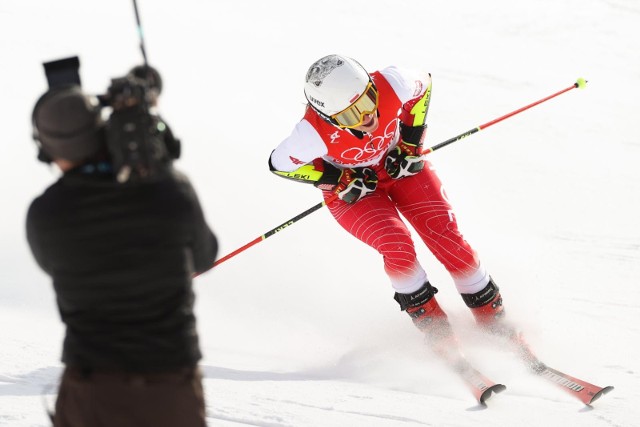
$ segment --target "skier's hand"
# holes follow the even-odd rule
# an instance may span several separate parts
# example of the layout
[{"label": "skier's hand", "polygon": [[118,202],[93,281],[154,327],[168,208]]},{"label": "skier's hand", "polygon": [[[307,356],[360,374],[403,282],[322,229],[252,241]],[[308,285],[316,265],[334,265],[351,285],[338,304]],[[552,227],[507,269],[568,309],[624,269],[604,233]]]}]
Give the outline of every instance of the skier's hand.
[{"label": "skier's hand", "polygon": [[377,175],[373,169],[364,167],[366,168],[358,168],[346,169],[342,171],[342,176],[334,192],[338,194],[340,199],[349,204],[355,203],[367,195],[374,192],[377,186],[378,180]]},{"label": "skier's hand", "polygon": [[387,172],[392,178],[397,179],[418,174],[424,167],[424,160],[420,155],[421,144],[417,145],[406,142],[401,140],[387,155],[385,162],[385,168]]},{"label": "skier's hand", "polygon": [[367,167],[340,169],[324,161],[324,170],[323,175],[314,185],[319,188],[330,191],[338,195],[339,198],[349,204],[355,203],[367,195],[375,191],[378,181],[377,175],[373,169]]}]

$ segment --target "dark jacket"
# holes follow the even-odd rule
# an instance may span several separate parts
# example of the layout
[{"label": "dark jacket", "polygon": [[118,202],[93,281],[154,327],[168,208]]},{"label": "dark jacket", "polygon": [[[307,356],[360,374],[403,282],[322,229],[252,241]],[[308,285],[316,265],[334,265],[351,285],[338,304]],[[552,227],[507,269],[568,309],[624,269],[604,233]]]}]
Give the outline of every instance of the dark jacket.
[{"label": "dark jacket", "polygon": [[201,357],[193,310],[192,275],[210,269],[217,253],[217,241],[205,220],[195,191],[186,177],[174,171],[157,182],[134,185],[117,184],[111,174],[97,172],[92,164],[66,173],[30,204],[27,219],[27,238],[37,263],[52,277],[61,318],[67,327],[62,359],[67,366],[98,370],[163,371],[196,364]]}]

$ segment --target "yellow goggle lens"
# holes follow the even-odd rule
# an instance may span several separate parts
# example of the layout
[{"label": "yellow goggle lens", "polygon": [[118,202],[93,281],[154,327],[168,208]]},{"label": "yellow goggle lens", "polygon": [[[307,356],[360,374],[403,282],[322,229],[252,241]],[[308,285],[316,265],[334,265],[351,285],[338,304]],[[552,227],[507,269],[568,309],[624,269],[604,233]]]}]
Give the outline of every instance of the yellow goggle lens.
[{"label": "yellow goggle lens", "polygon": [[364,93],[350,106],[344,110],[331,116],[340,126],[350,128],[356,127],[362,124],[365,115],[371,114],[377,110],[379,100],[378,93],[372,82],[369,82]]}]

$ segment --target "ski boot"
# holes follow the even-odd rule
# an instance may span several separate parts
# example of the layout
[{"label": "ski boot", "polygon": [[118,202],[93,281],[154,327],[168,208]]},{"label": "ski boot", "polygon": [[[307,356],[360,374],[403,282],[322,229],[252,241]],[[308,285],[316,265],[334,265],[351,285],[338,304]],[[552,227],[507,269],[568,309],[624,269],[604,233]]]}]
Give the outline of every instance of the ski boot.
[{"label": "ski boot", "polygon": [[502,298],[499,292],[499,289],[491,277],[488,283],[482,290],[474,294],[461,294],[462,299],[470,309],[478,325],[482,328],[496,335],[508,337],[515,330],[507,324],[504,320],[505,311],[504,310]]},{"label": "ski boot", "polygon": [[471,310],[476,322],[479,326],[493,335],[505,340],[511,347],[516,354],[534,371],[538,369],[540,364],[537,358],[533,353],[521,333],[511,324],[504,319],[505,315],[502,298],[500,294],[499,289],[491,277],[489,283],[480,291],[474,294],[461,294],[465,303]]},{"label": "ski boot", "polygon": [[449,361],[458,361],[462,356],[457,339],[454,334],[446,314],[442,309],[435,298],[435,294],[439,291],[427,281],[420,289],[413,293],[409,294],[404,294],[396,293],[394,299],[400,304],[401,310],[406,311],[411,318],[414,324],[425,336],[425,343],[439,356]]}]

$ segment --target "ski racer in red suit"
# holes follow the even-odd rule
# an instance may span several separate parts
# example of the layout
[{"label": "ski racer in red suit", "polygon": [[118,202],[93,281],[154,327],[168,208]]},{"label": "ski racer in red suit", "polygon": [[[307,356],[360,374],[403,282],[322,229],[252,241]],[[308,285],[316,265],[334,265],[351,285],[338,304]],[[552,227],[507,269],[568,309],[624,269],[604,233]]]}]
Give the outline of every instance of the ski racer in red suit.
[{"label": "ski racer in red suit", "polygon": [[428,73],[391,66],[369,74],[355,59],[337,55],[329,55],[313,63],[306,74],[305,94],[308,104],[303,118],[271,154],[269,161],[271,171],[280,176],[298,181],[312,183],[323,191],[324,200],[339,196],[327,205],[335,220],[348,232],[380,253],[398,303],[412,318],[414,323],[430,340],[451,336],[449,321],[433,295],[438,291],[430,283],[426,272],[418,260],[409,229],[400,215],[414,228],[424,243],[450,274],[459,293],[479,324],[490,329],[499,324],[503,313],[502,300],[499,290],[480,261],[478,255],[461,234],[440,181],[431,164],[420,155],[427,126],[425,122],[431,91],[431,77]]}]

